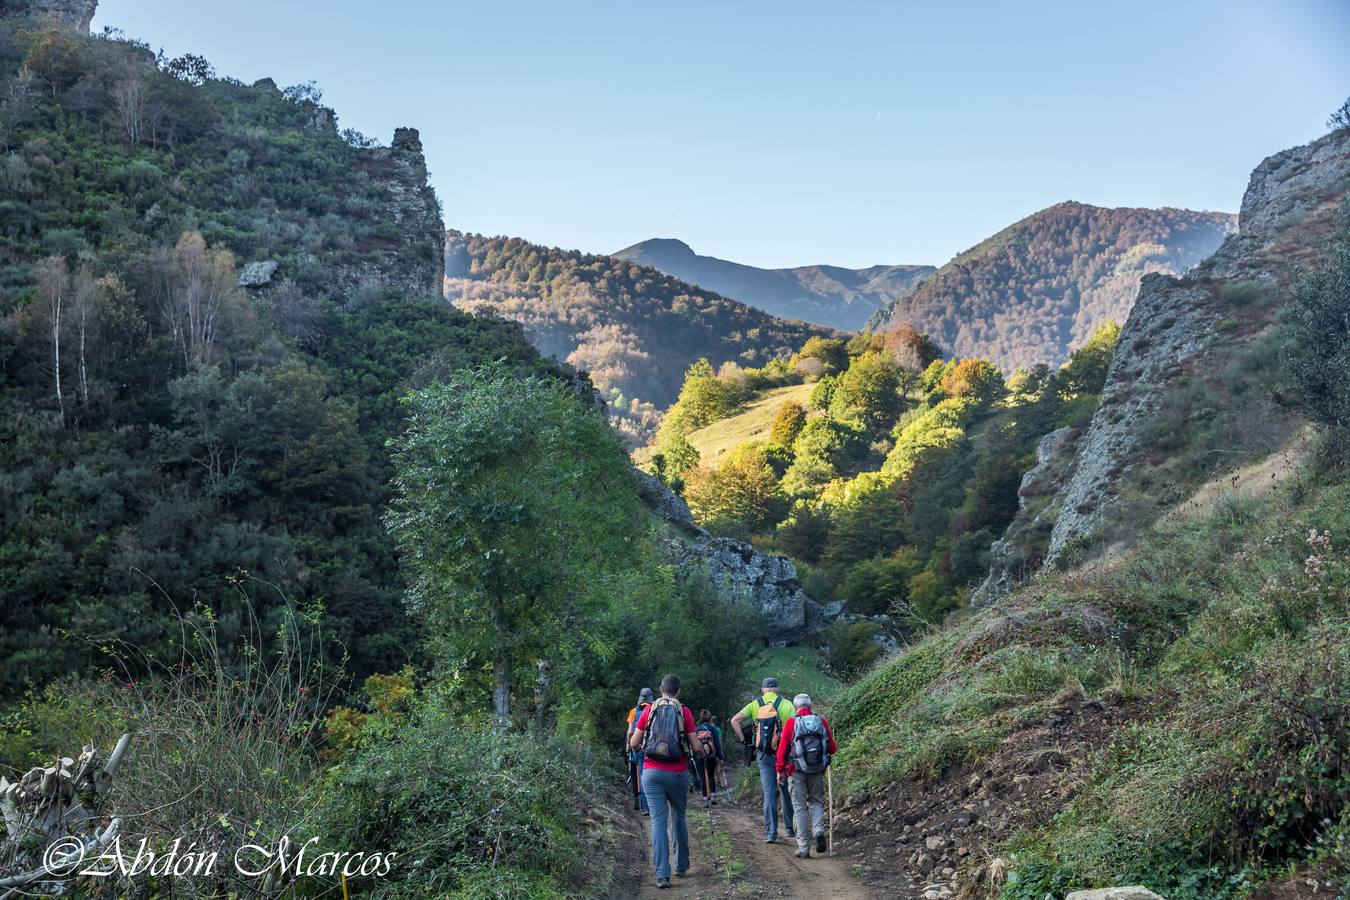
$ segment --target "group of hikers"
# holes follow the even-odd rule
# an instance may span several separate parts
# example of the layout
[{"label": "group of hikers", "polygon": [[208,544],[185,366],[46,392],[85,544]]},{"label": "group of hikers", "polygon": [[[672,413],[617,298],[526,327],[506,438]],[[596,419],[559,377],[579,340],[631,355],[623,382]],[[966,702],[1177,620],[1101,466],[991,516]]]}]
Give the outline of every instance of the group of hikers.
[{"label": "group of hikers", "polygon": [[[690,865],[686,811],[689,794],[700,789],[706,806],[717,803],[718,774],[725,789],[723,735],[716,716],[704,708],[697,719],[680,701],[681,680],[672,673],[661,679],[658,699],[648,687],[640,691],[637,704],[628,715],[626,746],[635,807],[652,820],[651,837],[658,887],[667,889],[671,884],[670,833],[674,832],[674,877],[685,877]],[[728,724],[746,751],[746,764],[757,763],[761,779],[765,843],[777,843],[780,820],[788,837],[796,840],[796,857],[810,858],[812,839],[819,854],[827,851],[825,812],[826,774],[837,746],[827,721],[812,710],[812,698],[803,692],[789,701],[781,694],[777,678],[764,678],[759,694],[734,715]]]}]

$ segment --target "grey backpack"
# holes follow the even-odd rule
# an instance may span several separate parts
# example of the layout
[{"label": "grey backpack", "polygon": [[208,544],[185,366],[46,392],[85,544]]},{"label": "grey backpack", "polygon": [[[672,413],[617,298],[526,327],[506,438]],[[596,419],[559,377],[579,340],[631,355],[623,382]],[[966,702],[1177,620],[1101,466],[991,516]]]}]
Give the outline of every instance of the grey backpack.
[{"label": "grey backpack", "polygon": [[823,720],[819,715],[811,714],[804,716],[800,716],[795,720],[793,734],[792,761],[797,770],[806,774],[816,774],[824,771],[830,765],[830,757],[828,751],[828,734]]}]

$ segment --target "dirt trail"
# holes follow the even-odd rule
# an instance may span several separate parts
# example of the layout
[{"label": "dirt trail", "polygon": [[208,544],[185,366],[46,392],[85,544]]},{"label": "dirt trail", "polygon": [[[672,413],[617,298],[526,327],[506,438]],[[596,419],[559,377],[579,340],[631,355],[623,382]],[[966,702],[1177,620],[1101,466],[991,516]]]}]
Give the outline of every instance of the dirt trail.
[{"label": "dirt trail", "polygon": [[622,896],[656,900],[674,900],[679,897],[704,899],[734,897],[798,898],[854,900],[879,896],[850,874],[851,864],[840,857],[831,858],[812,852],[810,859],[800,860],[794,856],[796,845],[781,835],[777,844],[764,844],[759,797],[740,803],[725,799],[705,811],[701,798],[691,798],[688,814],[691,848],[691,869],[685,878],[673,878],[670,890],[660,890],[656,885],[650,850],[650,820],[630,811],[631,816],[639,821],[643,844],[630,855],[634,872]]}]

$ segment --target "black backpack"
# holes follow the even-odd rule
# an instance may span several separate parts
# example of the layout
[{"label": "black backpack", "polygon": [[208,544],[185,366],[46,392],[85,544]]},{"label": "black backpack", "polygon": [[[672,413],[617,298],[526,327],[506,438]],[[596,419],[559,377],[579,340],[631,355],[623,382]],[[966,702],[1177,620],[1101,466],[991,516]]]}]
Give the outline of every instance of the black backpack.
[{"label": "black backpack", "polygon": [[[782,720],[779,711],[784,700],[781,696],[776,697],[775,701],[771,704],[764,701],[764,696],[760,695],[756,702],[757,706],[754,733],[754,746],[761,754],[772,756],[776,755],[779,735],[782,727]],[[772,708],[772,715],[765,711]]]},{"label": "black backpack", "polygon": [[828,751],[828,736],[823,719],[819,715],[811,714],[804,716],[798,716],[795,721],[791,753],[794,767],[799,771],[806,774],[817,774],[824,771],[830,763],[830,757]]},{"label": "black backpack", "polygon": [[665,762],[677,762],[684,758],[683,740],[684,736],[684,724],[683,708],[679,701],[672,698],[663,697],[652,704],[647,711],[648,718],[644,741],[644,753],[648,759]]}]

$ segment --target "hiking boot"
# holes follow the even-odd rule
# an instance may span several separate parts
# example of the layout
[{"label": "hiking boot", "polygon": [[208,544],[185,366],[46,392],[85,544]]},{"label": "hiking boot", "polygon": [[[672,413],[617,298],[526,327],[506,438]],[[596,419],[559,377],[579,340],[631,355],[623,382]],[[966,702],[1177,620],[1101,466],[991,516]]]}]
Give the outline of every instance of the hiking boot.
[{"label": "hiking boot", "polygon": [[657,878],[657,887],[660,889],[666,889],[670,887],[670,880],[667,876],[666,878]]},{"label": "hiking boot", "polygon": [[817,852],[823,853],[827,852],[827,839],[824,833],[816,835],[816,848]]},{"label": "hiking boot", "polygon": [[810,857],[810,850],[806,848],[799,848],[795,853],[796,858],[802,859],[806,859]]},{"label": "hiking boot", "polygon": [[682,870],[674,872],[675,876],[679,878],[683,878],[687,876],[687,870]]},{"label": "hiking boot", "polygon": [[643,809],[642,812],[642,816],[647,817],[651,816],[650,815],[650,811],[647,809]]},{"label": "hiking boot", "polygon": [[705,798],[703,803],[704,808],[708,808],[714,801],[709,798]]},{"label": "hiking boot", "polygon": [[777,842],[776,836],[766,836],[764,842],[767,844],[773,844]]}]

